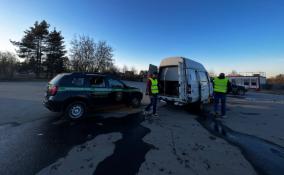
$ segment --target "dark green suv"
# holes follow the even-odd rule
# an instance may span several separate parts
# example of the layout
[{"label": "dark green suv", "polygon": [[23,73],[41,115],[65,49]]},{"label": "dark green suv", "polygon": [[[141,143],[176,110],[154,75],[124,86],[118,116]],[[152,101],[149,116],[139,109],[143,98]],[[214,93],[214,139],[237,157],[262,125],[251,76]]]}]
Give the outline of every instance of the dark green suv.
[{"label": "dark green suv", "polygon": [[111,76],[99,74],[75,73],[62,73],[53,78],[48,84],[47,90],[44,101],[44,105],[50,110],[56,112],[64,112],[69,118],[74,119],[79,119],[84,117],[87,112],[100,106],[113,105],[111,104],[124,103],[133,107],[139,107],[143,96],[143,93],[139,89],[125,85],[123,82]]}]

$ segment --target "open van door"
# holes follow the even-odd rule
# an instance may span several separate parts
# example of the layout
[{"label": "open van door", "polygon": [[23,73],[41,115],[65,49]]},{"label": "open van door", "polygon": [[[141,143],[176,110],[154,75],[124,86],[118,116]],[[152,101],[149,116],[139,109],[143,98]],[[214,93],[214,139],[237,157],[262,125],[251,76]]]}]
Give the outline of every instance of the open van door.
[{"label": "open van door", "polygon": [[198,71],[198,74],[200,86],[200,99],[202,102],[207,101],[209,100],[210,94],[210,82],[208,78],[207,73],[202,71]]},{"label": "open van door", "polygon": [[200,97],[199,94],[200,96],[199,89],[199,79],[197,74],[199,73],[196,70],[192,69],[187,69],[188,85],[189,93],[188,95],[190,99],[191,97],[191,102],[194,102],[192,103],[199,101]]},{"label": "open van door", "polygon": [[184,62],[180,62],[178,67],[179,69],[178,68],[179,78],[179,97],[184,101],[188,100],[187,99],[187,93],[186,90],[187,92],[188,81],[187,83],[188,79],[187,81],[186,71],[185,67]]}]

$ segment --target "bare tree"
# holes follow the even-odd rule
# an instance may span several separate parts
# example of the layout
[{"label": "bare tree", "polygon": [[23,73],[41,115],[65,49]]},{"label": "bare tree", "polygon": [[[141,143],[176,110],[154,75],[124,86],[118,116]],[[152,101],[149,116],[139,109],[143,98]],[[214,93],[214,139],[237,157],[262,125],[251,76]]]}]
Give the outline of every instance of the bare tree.
[{"label": "bare tree", "polygon": [[0,78],[9,79],[13,78],[14,74],[16,70],[17,59],[15,55],[9,52],[0,52]]},{"label": "bare tree", "polygon": [[110,70],[110,69],[113,65],[113,53],[112,55],[113,50],[111,46],[107,45],[106,41],[99,41],[97,44],[91,37],[87,36],[82,35],[84,36],[79,36],[77,39],[76,35],[73,40],[71,42],[70,56],[73,67],[75,71],[86,72],[105,72]]},{"label": "bare tree", "polygon": [[112,60],[113,54],[112,55],[113,50],[111,46],[107,45],[106,41],[99,41],[97,44],[96,52],[95,54],[95,58],[94,62],[95,70],[99,72],[104,72],[109,70],[113,65],[113,58]]},{"label": "bare tree", "polygon": [[229,74],[231,75],[235,76],[233,75],[238,75],[237,71],[235,70],[231,70],[233,71]]},{"label": "bare tree", "polygon": [[131,68],[131,70],[135,76],[138,72],[138,71],[133,65]]},{"label": "bare tree", "polygon": [[80,35],[78,36],[80,37],[75,36],[71,42],[70,56],[72,65],[75,71],[84,72],[92,71],[94,68],[95,52],[96,48],[96,44],[93,39],[88,36]]},{"label": "bare tree", "polygon": [[128,71],[128,68],[125,64],[122,69],[122,72],[125,73]]},{"label": "bare tree", "polygon": [[115,65],[114,64],[108,68],[109,69],[105,71],[108,72],[112,74],[118,74],[120,72],[119,68]]},{"label": "bare tree", "polygon": [[267,82],[271,84],[284,84],[284,74],[281,74],[277,75],[273,77],[267,79]]},{"label": "bare tree", "polygon": [[214,70],[210,70],[208,73],[210,77],[215,77],[216,75],[215,71]]}]

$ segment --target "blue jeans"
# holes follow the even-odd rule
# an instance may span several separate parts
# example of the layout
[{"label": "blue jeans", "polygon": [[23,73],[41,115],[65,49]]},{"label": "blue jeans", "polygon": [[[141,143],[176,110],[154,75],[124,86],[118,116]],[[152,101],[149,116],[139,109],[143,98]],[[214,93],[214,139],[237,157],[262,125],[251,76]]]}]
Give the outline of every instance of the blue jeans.
[{"label": "blue jeans", "polygon": [[152,106],[153,108],[153,114],[156,114],[156,110],[157,102],[158,97],[156,93],[155,95],[151,95],[150,98],[151,102],[150,103],[145,109],[147,111],[149,111]]},{"label": "blue jeans", "polygon": [[217,112],[218,112],[218,107],[220,99],[221,101],[221,115],[225,115],[226,113],[226,94],[224,93],[216,93],[215,91],[214,96],[214,111]]}]

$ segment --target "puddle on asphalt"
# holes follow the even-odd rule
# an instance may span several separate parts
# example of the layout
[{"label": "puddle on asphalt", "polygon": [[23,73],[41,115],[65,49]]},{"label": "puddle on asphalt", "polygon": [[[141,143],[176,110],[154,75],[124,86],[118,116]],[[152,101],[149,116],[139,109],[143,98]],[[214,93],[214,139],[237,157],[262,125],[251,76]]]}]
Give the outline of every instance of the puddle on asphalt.
[{"label": "puddle on asphalt", "polygon": [[[125,128],[121,128],[121,132],[124,138],[115,142],[115,149],[113,154],[101,162],[99,164],[93,174],[96,175],[122,174],[137,174],[141,165],[145,160],[145,156],[149,150],[155,147],[146,143],[142,140],[144,136],[150,133],[150,129],[143,127],[139,122],[134,125],[132,121],[119,121],[121,126],[124,126]],[[132,117],[137,117],[136,115]]]},{"label": "puddle on asphalt", "polygon": [[[66,155],[70,149],[76,145],[79,145],[98,136],[98,135],[111,133],[118,132],[122,134],[122,139],[115,142],[115,149],[113,154],[100,162],[94,171],[93,175],[126,174],[137,174],[141,165],[145,161],[145,156],[149,150],[153,149],[155,147],[143,141],[143,137],[149,133],[151,130],[139,124],[144,121],[144,116],[139,113],[131,114],[121,118],[108,118],[104,119],[99,117],[96,118],[90,117],[80,121],[72,122],[65,121],[63,122],[53,122],[52,130],[50,127],[49,133],[44,137],[52,138],[52,142],[54,145],[48,149],[52,152],[57,150],[56,145],[60,144],[61,153],[63,150]],[[65,155],[55,153],[56,157],[48,157],[54,161]]]},{"label": "puddle on asphalt", "polygon": [[236,146],[240,148],[242,152],[245,157],[253,166],[258,173],[262,175],[284,175],[284,147],[254,136],[241,133],[232,130],[224,125],[223,125],[221,121],[217,120],[211,115],[207,113],[202,113],[204,114],[199,114],[199,118],[197,118],[197,121],[210,132],[216,136],[223,138],[231,144]]}]

